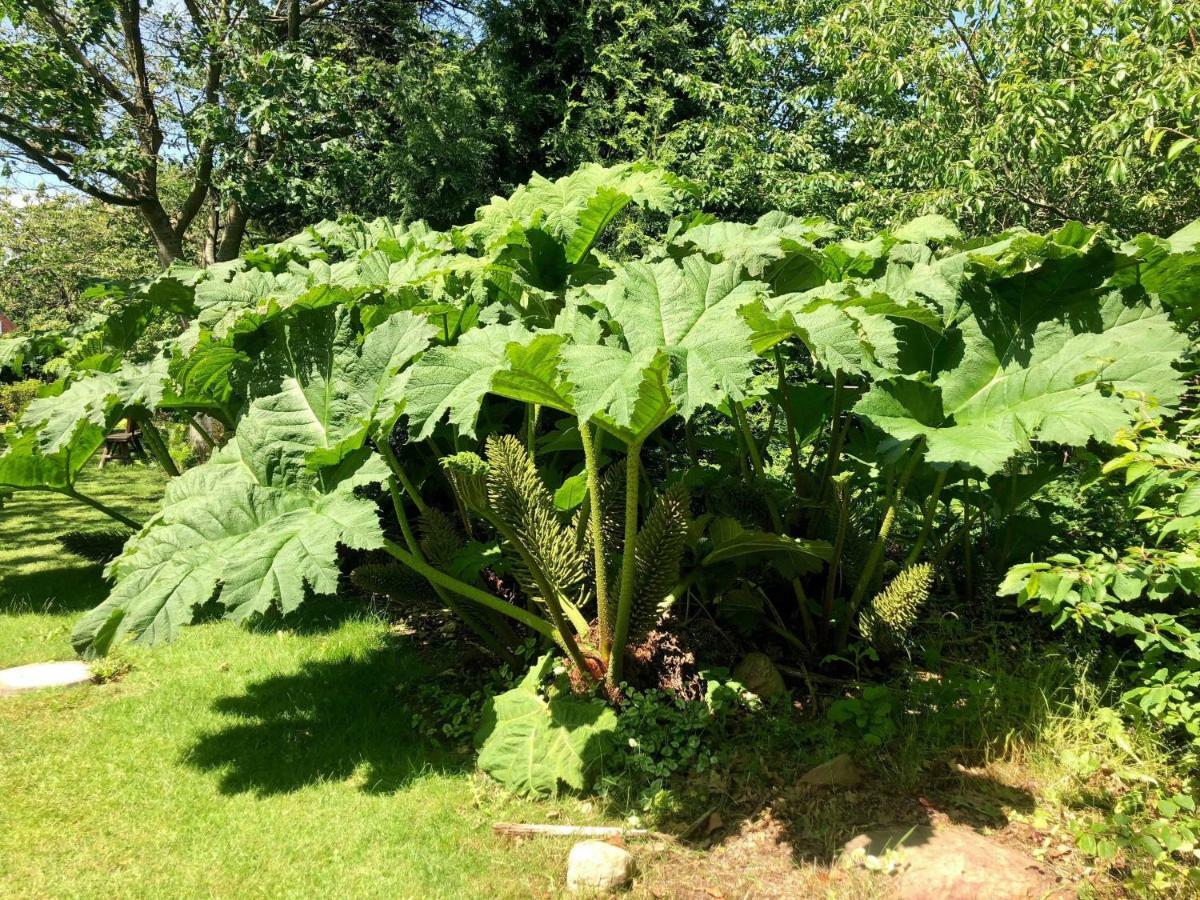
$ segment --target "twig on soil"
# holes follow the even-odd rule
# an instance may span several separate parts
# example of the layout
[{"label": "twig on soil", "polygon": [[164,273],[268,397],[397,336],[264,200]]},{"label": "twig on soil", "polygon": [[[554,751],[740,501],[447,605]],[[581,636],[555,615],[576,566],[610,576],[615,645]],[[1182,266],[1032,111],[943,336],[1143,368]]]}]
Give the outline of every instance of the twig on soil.
[{"label": "twig on soil", "polygon": [[670,835],[645,829],[601,826],[587,826],[544,824],[494,823],[492,827],[494,833],[512,836],[572,836],[598,838],[620,837],[625,838],[652,838],[664,840],[674,840]]}]

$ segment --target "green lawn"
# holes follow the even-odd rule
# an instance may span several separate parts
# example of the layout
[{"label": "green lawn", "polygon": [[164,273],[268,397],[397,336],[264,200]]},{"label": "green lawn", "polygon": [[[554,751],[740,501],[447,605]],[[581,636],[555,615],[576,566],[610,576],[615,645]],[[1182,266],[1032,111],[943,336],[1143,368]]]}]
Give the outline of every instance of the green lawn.
[{"label": "green lawn", "polygon": [[[471,772],[470,761],[441,752],[414,733],[405,688],[426,674],[413,649],[380,621],[336,604],[289,630],[251,632],[225,623],[188,628],[175,644],[133,654],[133,671],[114,683],[0,698],[0,897],[120,896],[437,897],[552,895],[563,882],[567,844],[557,841],[510,842],[491,835],[492,821],[543,821],[557,809],[563,822],[596,823],[600,816],[578,802],[531,803],[509,797]],[[104,526],[103,516],[49,494],[19,494],[0,511],[0,667],[73,656],[68,637],[74,619],[105,595],[100,569],[63,552],[53,537],[71,528]],[[81,490],[134,515],[148,516],[163,485],[156,470],[140,467],[92,470]]]}]

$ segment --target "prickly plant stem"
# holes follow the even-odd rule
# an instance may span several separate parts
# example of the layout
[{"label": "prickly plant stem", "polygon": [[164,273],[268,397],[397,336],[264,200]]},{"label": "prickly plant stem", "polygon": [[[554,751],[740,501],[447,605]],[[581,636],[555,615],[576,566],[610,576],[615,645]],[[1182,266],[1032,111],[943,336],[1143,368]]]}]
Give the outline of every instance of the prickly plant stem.
[{"label": "prickly plant stem", "polygon": [[434,568],[407,551],[394,542],[385,540],[383,549],[399,561],[427,579],[431,583],[511,618],[525,625],[535,632],[556,641],[558,637],[550,623],[520,607],[516,606]]},{"label": "prickly plant stem", "polygon": [[385,436],[376,442],[381,455],[390,469],[421,514],[428,513],[429,507],[399,461],[391,447],[389,442]]},{"label": "prickly plant stem", "polygon": [[[773,527],[778,534],[784,534],[784,526],[780,512],[773,496],[771,496],[765,484],[765,471],[760,451],[747,422],[744,406],[739,402],[733,402],[731,406],[738,429],[747,448],[755,475],[763,487],[765,499]],[[792,579],[793,589],[801,616],[806,638],[811,642],[815,642],[816,630],[808,605],[808,599],[800,579]]]},{"label": "prickly plant stem", "polygon": [[107,516],[137,531],[141,530],[143,525],[101,502],[78,492],[73,488],[54,492],[61,493],[95,509]]},{"label": "prickly plant stem", "polygon": [[776,533],[783,535],[784,531],[783,522],[778,507],[765,482],[765,470],[761,454],[756,441],[749,427],[744,407],[740,401],[736,401],[731,404],[735,421],[742,435],[747,448],[754,474],[762,487],[769,514]]},{"label": "prickly plant stem", "polygon": [[584,455],[588,492],[588,517],[591,527],[595,577],[600,655],[608,665],[613,638],[609,595],[607,561],[605,555],[602,534],[602,512],[599,496],[600,480],[598,462],[590,426],[583,418],[578,418],[578,428]]},{"label": "prickly plant stem", "polygon": [[821,625],[823,633],[827,634],[832,619],[834,597],[844,549],[848,522],[848,500],[845,485],[835,485],[834,492],[835,501],[838,505],[838,515],[835,541],[826,581],[822,607],[823,615]]},{"label": "prickly plant stem", "polygon": [[526,419],[527,433],[526,435],[527,447],[531,459],[535,457],[536,451],[536,447],[537,427],[541,408],[539,404],[529,404],[526,408]]},{"label": "prickly plant stem", "polygon": [[189,422],[205,442],[211,448],[216,448],[216,442],[209,431],[201,423],[198,415],[193,415],[189,417]]},{"label": "prickly plant stem", "polygon": [[934,519],[941,492],[944,486],[949,471],[948,468],[939,471],[936,477],[934,488],[924,507],[922,527],[913,546],[905,560],[904,567],[913,566],[918,560],[931,532]]},{"label": "prickly plant stem", "polygon": [[161,434],[149,416],[142,416],[140,422],[146,442],[155,458],[166,473],[172,477],[177,477],[180,473],[178,468],[170,454]]},{"label": "prickly plant stem", "polygon": [[778,389],[785,419],[785,431],[790,454],[790,468],[794,488],[798,496],[801,490],[801,473],[800,452],[793,412],[786,393],[785,369],[780,350],[776,347],[774,351],[774,358],[778,380]]},{"label": "prickly plant stem", "polygon": [[863,569],[856,584],[855,590],[847,607],[846,614],[838,629],[838,642],[839,648],[844,643],[848,635],[850,623],[856,615],[882,558],[886,542],[894,524],[898,507],[908,482],[922,454],[924,439],[920,437],[912,449],[904,468],[891,494],[877,537],[871,547]]},{"label": "prickly plant stem", "polygon": [[849,422],[849,416],[842,422],[841,417],[844,391],[845,375],[839,370],[835,378],[830,434],[831,440],[829,452],[824,469],[818,495],[818,502],[823,504],[827,496],[840,464],[840,456]]},{"label": "prickly plant stem", "polygon": [[972,509],[970,501],[970,480],[964,477],[963,510],[963,549],[966,596],[969,602],[974,601],[973,590],[973,566],[971,533],[973,525],[972,518]]},{"label": "prickly plant stem", "polygon": [[[511,650],[495,637],[477,625],[473,619],[462,612],[458,605],[438,583],[430,580],[430,585],[443,604],[476,634],[486,647],[501,659],[514,664],[517,660]],[[404,508],[403,500],[395,477],[388,477],[388,487],[396,516],[406,543],[412,556],[422,564],[428,565]]]},{"label": "prickly plant stem", "polygon": [[620,590],[615,622],[613,643],[607,675],[610,685],[618,685],[622,677],[625,647],[628,637],[632,609],[636,570],[636,547],[638,528],[638,497],[641,441],[629,445],[626,463],[625,509],[623,556],[620,578]]},{"label": "prickly plant stem", "polygon": [[[591,673],[570,627],[558,592],[544,572],[538,565],[512,528],[497,516],[493,514],[487,517],[500,536],[519,556],[541,593],[554,627],[558,633],[554,637],[575,664],[584,678],[591,679]],[[586,624],[580,615],[573,625],[580,634],[586,633]]]}]

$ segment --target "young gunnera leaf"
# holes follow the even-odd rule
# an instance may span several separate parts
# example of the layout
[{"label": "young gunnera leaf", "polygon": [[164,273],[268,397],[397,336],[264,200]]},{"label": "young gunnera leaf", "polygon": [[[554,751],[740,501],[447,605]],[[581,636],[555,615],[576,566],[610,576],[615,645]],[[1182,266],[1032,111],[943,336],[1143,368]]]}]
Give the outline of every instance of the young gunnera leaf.
[{"label": "young gunnera leaf", "polygon": [[493,698],[485,705],[482,725],[476,736],[479,768],[518,794],[536,796],[554,796],[564,787],[578,791],[587,791],[602,772],[605,758],[612,752],[617,716],[603,701],[579,699],[568,695],[546,700],[537,689],[553,666],[553,657],[548,654],[540,658],[517,687]]}]

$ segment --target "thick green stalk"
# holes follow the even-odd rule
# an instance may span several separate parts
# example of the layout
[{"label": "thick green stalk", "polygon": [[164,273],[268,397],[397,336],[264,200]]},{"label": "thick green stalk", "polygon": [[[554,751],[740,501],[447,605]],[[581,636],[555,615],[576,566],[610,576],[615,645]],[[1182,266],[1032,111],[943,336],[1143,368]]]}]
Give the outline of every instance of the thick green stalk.
[{"label": "thick green stalk", "polygon": [[922,527],[914,544],[904,563],[905,567],[911,566],[917,562],[931,532],[934,519],[941,492],[945,483],[949,471],[948,468],[939,471],[936,477],[934,488],[924,507]]},{"label": "thick green stalk", "polygon": [[189,417],[189,421],[192,426],[202,438],[209,447],[215,449],[217,445],[215,440],[207,429],[202,425],[197,416],[194,415]]},{"label": "thick green stalk", "polygon": [[848,500],[846,485],[835,485],[834,496],[838,506],[838,516],[835,541],[826,581],[822,607],[823,611],[822,631],[827,637],[829,626],[833,617],[833,605],[837,582],[841,567],[841,562],[844,551],[848,520]]},{"label": "thick green stalk", "polygon": [[142,524],[95,499],[82,494],[73,488],[55,491],[70,497],[95,509],[107,516],[137,531],[142,530]]},{"label": "thick green stalk", "polygon": [[802,478],[801,474],[800,451],[794,418],[790,404],[787,398],[786,390],[785,369],[780,351],[777,347],[774,351],[774,357],[777,374],[780,399],[784,412],[786,437],[790,454],[790,469],[795,490],[798,496],[801,491]]},{"label": "thick green stalk", "polygon": [[608,669],[608,682],[613,685],[619,684],[622,676],[625,646],[627,641],[632,610],[636,571],[636,550],[639,506],[638,499],[641,442],[635,442],[629,446],[626,465],[625,508],[623,557],[620,578],[620,589],[613,639]]},{"label": "thick green stalk", "polygon": [[832,484],[832,480],[837,473],[840,463],[840,456],[849,422],[849,416],[842,422],[841,417],[844,394],[845,374],[839,371],[835,377],[833,405],[830,428],[830,449],[824,468],[818,495],[818,503],[824,504]]},{"label": "thick green stalk", "polygon": [[[464,614],[457,604],[440,585],[431,582],[434,591],[445,606],[471,629],[482,642],[495,654],[500,658],[511,663],[517,663],[516,655],[498,639],[477,625],[469,616]],[[398,522],[405,540],[413,557],[424,564],[428,564],[417,538],[408,519],[395,477],[390,477],[388,481],[389,491]]]},{"label": "thick green stalk", "polygon": [[177,477],[180,473],[178,468],[170,454],[161,434],[148,416],[141,418],[141,424],[145,441],[151,452],[165,472],[172,477]]},{"label": "thick green stalk", "polygon": [[[732,406],[735,422],[746,446],[755,475],[762,486],[772,525],[776,532],[781,535],[785,533],[783,521],[777,505],[765,482],[765,470],[760,451],[748,424],[743,405],[736,401]],[[792,586],[800,612],[806,637],[810,642],[815,641],[816,631],[808,605],[808,599],[800,579],[792,579]]]},{"label": "thick green stalk", "polygon": [[425,563],[393,542],[385,540],[383,549],[395,558],[434,584],[465,598],[509,617],[525,625],[535,632],[553,640],[559,640],[554,627],[543,619],[524,609],[509,603],[482,590],[459,580]]},{"label": "thick green stalk", "polygon": [[770,493],[769,488],[765,483],[765,470],[761,454],[747,421],[744,406],[739,402],[733,402],[732,407],[735,421],[746,445],[754,474],[762,487],[769,514],[771,518],[773,527],[777,533],[782,535],[784,531],[782,518],[774,498]]},{"label": "thick green stalk", "polygon": [[[380,451],[393,473],[389,481],[389,487],[398,522],[413,553],[425,561],[417,540],[409,524],[396,483],[397,479],[423,516],[429,508],[389,445],[386,441],[379,441]],[[495,622],[502,634],[502,639],[498,641],[475,624],[457,608],[453,601],[434,584],[435,591],[446,606],[467,624],[478,635],[485,645],[490,647],[503,658],[516,659],[509,648],[517,643],[516,636],[501,618]],[[466,533],[470,537],[469,522],[464,513],[464,522],[467,529]]]},{"label": "thick green stalk", "polygon": [[969,480],[964,477],[963,510],[963,549],[966,595],[968,602],[973,601],[973,574],[972,543],[971,539],[972,523],[969,487]]},{"label": "thick green stalk", "polygon": [[381,455],[408,495],[417,507],[420,513],[424,514],[428,512],[429,506],[424,500],[395,455],[386,438],[380,438],[376,443]]},{"label": "thick green stalk", "polygon": [[588,518],[591,526],[597,603],[598,628],[601,656],[607,663],[611,650],[613,636],[608,581],[608,567],[603,545],[602,526],[602,512],[599,495],[600,480],[598,462],[590,428],[586,421],[580,417],[577,423],[584,455],[588,489]]},{"label": "thick green stalk", "polygon": [[[505,523],[494,515],[487,518],[506,542],[520,555],[525,566],[541,593],[554,626],[559,633],[556,639],[576,665],[584,677],[590,677],[590,670],[587,666],[574,635],[568,625],[567,616],[557,590],[527,550],[517,534]],[[586,633],[587,623],[580,617],[572,616],[574,623],[580,634]]]},{"label": "thick green stalk", "polygon": [[855,590],[847,607],[846,614],[838,629],[838,646],[842,645],[847,637],[851,620],[856,616],[877,568],[881,562],[887,539],[894,524],[899,503],[923,450],[923,439],[918,439],[895,487],[890,493],[889,502],[876,538],[871,547],[863,569],[856,584]]},{"label": "thick green stalk", "polygon": [[526,408],[526,434],[527,448],[532,460],[536,455],[536,447],[537,427],[540,414],[540,405],[536,404],[529,404]]}]

